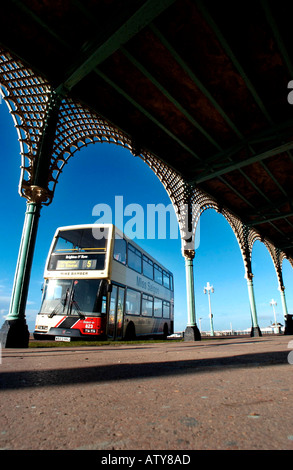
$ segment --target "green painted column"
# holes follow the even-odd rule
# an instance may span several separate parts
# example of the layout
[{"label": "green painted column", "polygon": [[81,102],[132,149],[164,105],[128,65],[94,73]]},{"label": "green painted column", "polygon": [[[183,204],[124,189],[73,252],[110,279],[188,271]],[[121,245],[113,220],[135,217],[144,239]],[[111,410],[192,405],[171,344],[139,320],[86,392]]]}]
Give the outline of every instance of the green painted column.
[{"label": "green painted column", "polygon": [[280,292],[282,306],[284,318],[286,318],[288,314],[287,303],[286,304],[285,287],[283,286],[279,288]]},{"label": "green painted column", "polygon": [[194,289],[193,268],[193,260],[191,259],[185,258],[186,279],[187,299],[187,307],[188,319],[187,326],[194,327],[195,325],[195,300]]},{"label": "green painted column", "polygon": [[200,333],[196,324],[195,305],[194,280],[193,265],[193,260],[196,253],[192,250],[184,250],[185,265],[186,277],[186,282],[187,304],[187,313],[188,317],[187,321],[187,325],[184,336],[184,340],[189,341],[196,341],[201,339]]},{"label": "green painted column", "polygon": [[42,130],[42,135],[39,144],[37,153],[32,160],[32,184],[26,183],[23,189],[23,195],[27,200],[27,206],[15,275],[12,295],[9,313],[5,322],[0,331],[0,340],[2,347],[28,347],[29,334],[25,318],[25,311],[35,244],[41,207],[43,203],[51,203],[52,195],[48,189],[48,184],[50,172],[51,158],[53,151],[60,106],[63,96],[63,89],[59,93],[53,92],[50,97],[48,105],[47,113]]},{"label": "green painted column", "polygon": [[10,348],[28,347],[29,333],[25,318],[25,310],[29,286],[29,282],[33,257],[41,205],[35,202],[27,202],[25,217],[19,252],[18,257],[12,293],[11,301],[8,315],[0,331],[0,340],[2,347]]},{"label": "green painted column", "polygon": [[[289,329],[288,328],[288,322],[290,323],[287,306],[285,294],[285,287],[283,286],[282,285],[279,289],[280,291],[282,307],[283,311],[285,326],[285,334],[288,334]],[[291,335],[292,333],[291,329],[290,327]]]},{"label": "green painted column", "polygon": [[23,229],[18,258],[10,306],[9,312],[7,320],[23,319],[25,316],[24,307],[26,303],[28,291],[28,287],[25,281],[29,278],[32,264],[33,254],[35,243],[41,206],[35,203],[28,202],[25,215],[25,219]]},{"label": "green painted column", "polygon": [[253,276],[251,273],[245,278],[247,278],[248,294],[249,296],[250,308],[252,323],[251,336],[262,336],[261,331],[258,325],[257,313],[255,300],[253,282]]}]

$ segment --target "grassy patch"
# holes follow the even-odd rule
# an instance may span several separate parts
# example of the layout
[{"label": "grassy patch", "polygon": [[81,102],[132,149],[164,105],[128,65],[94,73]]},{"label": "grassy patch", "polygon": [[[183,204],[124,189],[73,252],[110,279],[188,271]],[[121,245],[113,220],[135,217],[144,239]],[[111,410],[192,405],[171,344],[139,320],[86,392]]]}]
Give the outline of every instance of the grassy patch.
[{"label": "grassy patch", "polygon": [[158,340],[146,339],[142,340],[128,341],[106,341],[108,340],[101,341],[72,341],[68,342],[60,341],[61,342],[51,340],[51,341],[42,340],[42,341],[35,340],[29,342],[29,348],[40,348],[69,347],[90,347],[109,346],[132,345],[137,345],[155,343],[162,343],[178,341],[182,341],[182,339],[162,340],[156,339]]}]

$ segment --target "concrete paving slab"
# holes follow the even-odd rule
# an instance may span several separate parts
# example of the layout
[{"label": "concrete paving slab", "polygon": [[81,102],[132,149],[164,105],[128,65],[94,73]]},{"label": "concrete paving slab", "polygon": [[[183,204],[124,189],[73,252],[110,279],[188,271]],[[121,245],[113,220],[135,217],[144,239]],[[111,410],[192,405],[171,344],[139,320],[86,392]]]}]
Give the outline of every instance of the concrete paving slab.
[{"label": "concrete paving slab", "polygon": [[134,345],[74,347],[74,342],[67,348],[15,349],[2,349],[2,362],[0,366],[0,448],[10,450],[157,450],[293,450],[293,365],[289,355],[292,349],[292,336],[271,335],[258,338],[246,338],[213,339],[196,342],[185,342],[143,343]]}]

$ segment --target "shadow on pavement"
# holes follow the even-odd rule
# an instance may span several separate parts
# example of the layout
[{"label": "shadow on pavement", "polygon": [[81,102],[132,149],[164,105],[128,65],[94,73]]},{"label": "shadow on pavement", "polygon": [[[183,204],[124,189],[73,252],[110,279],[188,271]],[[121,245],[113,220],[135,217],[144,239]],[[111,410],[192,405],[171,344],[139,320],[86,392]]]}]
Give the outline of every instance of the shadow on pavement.
[{"label": "shadow on pavement", "polygon": [[216,358],[171,361],[140,363],[136,363],[112,364],[108,365],[46,370],[2,372],[0,378],[0,389],[20,389],[30,387],[64,386],[69,385],[105,382],[109,381],[130,380],[163,376],[175,376],[187,374],[206,373],[212,370],[230,368],[261,367],[271,366],[283,364],[288,364],[287,358],[289,352],[283,351],[246,354],[235,356]]}]

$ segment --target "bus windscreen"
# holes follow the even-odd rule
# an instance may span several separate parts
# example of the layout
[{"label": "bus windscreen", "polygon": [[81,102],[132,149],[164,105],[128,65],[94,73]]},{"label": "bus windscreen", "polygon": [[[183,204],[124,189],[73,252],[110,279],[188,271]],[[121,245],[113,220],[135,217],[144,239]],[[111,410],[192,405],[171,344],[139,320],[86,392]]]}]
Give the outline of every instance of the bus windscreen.
[{"label": "bus windscreen", "polygon": [[99,280],[93,279],[70,280],[68,279],[52,279],[46,281],[40,314],[55,315],[96,315],[99,313],[105,313],[105,300],[104,283]]}]

